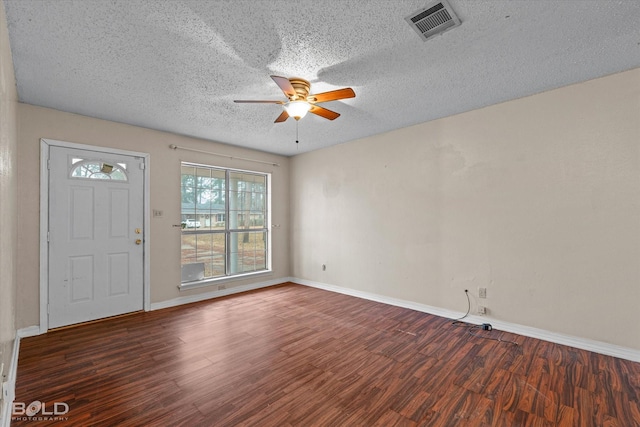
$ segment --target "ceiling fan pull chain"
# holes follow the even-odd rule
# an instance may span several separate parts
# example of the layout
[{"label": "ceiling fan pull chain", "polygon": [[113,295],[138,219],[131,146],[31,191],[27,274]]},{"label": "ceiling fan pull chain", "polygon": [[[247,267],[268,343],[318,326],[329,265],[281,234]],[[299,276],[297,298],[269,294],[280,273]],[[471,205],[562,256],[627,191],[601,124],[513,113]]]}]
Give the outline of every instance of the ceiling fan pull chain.
[{"label": "ceiling fan pull chain", "polygon": [[298,126],[299,122],[300,121],[296,120],[296,144],[297,150],[299,146],[298,143],[299,143],[298,138]]}]

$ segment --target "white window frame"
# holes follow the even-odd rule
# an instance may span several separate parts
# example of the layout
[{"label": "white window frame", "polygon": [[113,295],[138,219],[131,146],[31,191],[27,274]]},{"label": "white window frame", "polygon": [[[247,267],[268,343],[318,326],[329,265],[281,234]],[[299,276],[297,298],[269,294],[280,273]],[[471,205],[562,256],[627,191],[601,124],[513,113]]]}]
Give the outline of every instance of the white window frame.
[{"label": "white window frame", "polygon": [[[226,244],[225,247],[225,275],[186,282],[181,282],[178,286],[180,290],[184,290],[222,284],[222,283],[240,280],[249,278],[253,276],[259,276],[272,274],[272,240],[270,223],[271,219],[271,173],[244,169],[241,169],[182,161],[180,165],[180,196],[182,202],[182,167],[187,166],[212,169],[225,172],[225,228],[224,232]],[[244,173],[257,175],[265,177],[266,185],[266,209],[264,221],[264,227],[261,229],[252,229],[252,231],[264,231],[266,235],[266,268],[263,270],[241,273],[229,274],[230,253],[229,246],[230,234],[234,232],[243,232],[245,229],[229,229],[229,194],[230,190],[229,181],[229,177],[230,173]],[[182,203],[180,203],[180,217],[182,217]],[[180,262],[180,266],[182,270],[182,254],[181,252]],[[183,233],[181,230],[180,239],[182,240]]]}]

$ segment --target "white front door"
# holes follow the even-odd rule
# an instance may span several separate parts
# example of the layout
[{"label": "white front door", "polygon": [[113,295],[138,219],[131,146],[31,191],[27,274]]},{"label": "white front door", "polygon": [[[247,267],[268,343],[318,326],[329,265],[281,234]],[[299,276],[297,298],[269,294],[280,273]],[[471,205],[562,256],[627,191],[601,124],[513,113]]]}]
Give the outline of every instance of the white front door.
[{"label": "white front door", "polygon": [[49,222],[48,327],[53,328],[107,317],[143,309],[144,277],[143,261],[144,217],[144,159],[132,156],[53,146],[49,150]]}]

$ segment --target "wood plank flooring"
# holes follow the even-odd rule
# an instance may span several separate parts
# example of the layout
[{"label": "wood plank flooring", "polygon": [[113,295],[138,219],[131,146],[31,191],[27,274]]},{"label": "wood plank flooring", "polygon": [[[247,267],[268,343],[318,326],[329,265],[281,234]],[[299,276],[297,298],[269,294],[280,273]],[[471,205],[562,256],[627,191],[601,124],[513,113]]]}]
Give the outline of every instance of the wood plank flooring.
[{"label": "wood plank flooring", "polygon": [[449,319],[293,284],[284,285],[159,311],[141,313],[22,339],[18,370],[16,402],[42,401],[50,413],[54,402],[65,402],[70,408],[61,421],[16,420],[11,425],[136,426],[600,426],[640,427],[640,364],[500,331],[481,331],[453,325]]}]

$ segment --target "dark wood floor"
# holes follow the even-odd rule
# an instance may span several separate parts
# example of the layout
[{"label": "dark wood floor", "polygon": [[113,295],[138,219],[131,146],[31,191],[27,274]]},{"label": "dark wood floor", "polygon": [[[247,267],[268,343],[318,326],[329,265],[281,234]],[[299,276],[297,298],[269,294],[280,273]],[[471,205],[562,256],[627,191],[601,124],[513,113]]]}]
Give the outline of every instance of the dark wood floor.
[{"label": "dark wood floor", "polygon": [[[17,421],[11,425],[148,426],[384,426],[640,426],[640,364],[556,344],[497,331],[487,332],[456,326],[444,318],[293,284],[284,285],[204,302],[75,327],[21,340],[16,402],[66,402],[69,406],[68,421]],[[501,339],[518,343],[500,342],[484,338]]]}]

